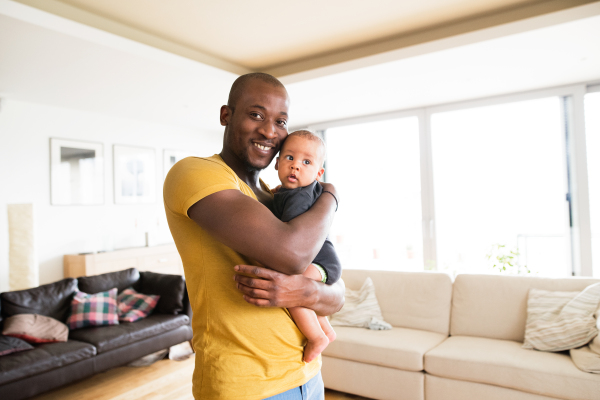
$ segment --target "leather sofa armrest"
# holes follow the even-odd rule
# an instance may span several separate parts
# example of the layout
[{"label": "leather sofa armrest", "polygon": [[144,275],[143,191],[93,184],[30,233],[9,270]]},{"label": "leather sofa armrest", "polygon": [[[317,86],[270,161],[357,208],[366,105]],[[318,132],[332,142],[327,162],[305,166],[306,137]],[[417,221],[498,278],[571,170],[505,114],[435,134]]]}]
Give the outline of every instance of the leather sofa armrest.
[{"label": "leather sofa armrest", "polygon": [[134,289],[142,293],[149,295],[157,295],[161,296],[157,305],[155,312],[174,315],[183,313],[187,314],[184,306],[184,302],[187,294],[184,277],[180,275],[165,274],[146,271],[140,272],[140,278]]},{"label": "leather sofa armrest", "polygon": [[190,301],[188,294],[187,287],[187,282],[186,284],[184,293],[183,304],[183,309],[182,313],[187,315],[189,317],[190,321],[190,326],[191,324],[192,316],[193,314]]}]

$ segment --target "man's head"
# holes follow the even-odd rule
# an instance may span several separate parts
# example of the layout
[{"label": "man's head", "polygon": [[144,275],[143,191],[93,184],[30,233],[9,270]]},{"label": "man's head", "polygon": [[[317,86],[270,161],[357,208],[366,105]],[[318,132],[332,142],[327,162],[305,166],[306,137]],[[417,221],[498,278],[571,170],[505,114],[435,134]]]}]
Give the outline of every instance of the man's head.
[{"label": "man's head", "polygon": [[287,126],[289,99],[286,89],[277,79],[270,75],[262,73],[252,73],[238,77],[231,87],[227,106],[221,106],[220,120],[225,129],[222,155],[235,158],[242,163],[247,170],[254,171],[266,168],[280,149],[281,144],[287,136]]},{"label": "man's head", "polygon": [[316,180],[321,178],[324,172],[323,164],[325,159],[326,147],[322,138],[312,132],[304,130],[300,130],[292,133],[288,136],[283,145],[275,166],[278,171],[278,175],[283,187],[290,189],[307,186]]}]

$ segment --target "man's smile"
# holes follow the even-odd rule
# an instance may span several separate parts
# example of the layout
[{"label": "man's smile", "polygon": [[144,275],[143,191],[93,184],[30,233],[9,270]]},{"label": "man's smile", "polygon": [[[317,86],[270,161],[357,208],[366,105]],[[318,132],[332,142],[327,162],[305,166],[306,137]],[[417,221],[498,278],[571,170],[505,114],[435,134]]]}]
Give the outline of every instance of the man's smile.
[{"label": "man's smile", "polygon": [[253,145],[257,148],[263,151],[269,151],[275,147],[274,145],[266,143],[265,144],[261,144],[254,142]]}]

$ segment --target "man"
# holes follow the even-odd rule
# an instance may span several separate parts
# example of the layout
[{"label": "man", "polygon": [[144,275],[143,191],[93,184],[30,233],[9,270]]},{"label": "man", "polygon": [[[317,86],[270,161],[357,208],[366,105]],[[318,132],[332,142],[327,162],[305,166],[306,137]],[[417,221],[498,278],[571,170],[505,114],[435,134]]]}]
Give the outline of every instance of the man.
[{"label": "man", "polygon": [[[231,87],[228,104],[220,109],[220,120],[225,129],[222,153],[208,158],[186,158],[175,165],[168,174],[164,187],[164,201],[169,226],[183,261],[193,314],[194,346],[196,353],[196,366],[193,379],[193,392],[196,399],[241,399],[256,400],[284,394],[290,398],[323,399],[323,388],[320,373],[320,357],[308,364],[302,361],[304,339],[285,308],[300,306],[312,309],[320,315],[329,315],[340,309],[343,303],[343,283],[329,286],[301,276],[324,243],[336,207],[335,188],[328,183],[323,186],[335,196],[322,196],[309,211],[287,223],[281,222],[271,212],[272,194],[259,179],[259,172],[269,165],[288,133],[287,128],[289,98],[284,86],[275,78],[267,74],[253,73],[238,78]],[[315,394],[307,398],[307,391]]]}]

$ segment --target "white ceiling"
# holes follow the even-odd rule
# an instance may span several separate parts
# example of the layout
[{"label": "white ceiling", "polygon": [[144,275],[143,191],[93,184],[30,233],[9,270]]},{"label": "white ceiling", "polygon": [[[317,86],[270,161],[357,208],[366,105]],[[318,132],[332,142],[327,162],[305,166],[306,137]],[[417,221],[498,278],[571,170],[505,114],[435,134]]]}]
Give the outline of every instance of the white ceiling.
[{"label": "white ceiling", "polygon": [[295,125],[307,125],[312,123],[448,103],[576,83],[600,80],[600,15],[550,27],[458,47],[287,85],[291,98]]},{"label": "white ceiling", "polygon": [[[457,36],[378,55],[367,62],[365,58],[350,62],[338,72],[333,67],[305,77],[283,78],[292,98],[291,125],[297,126],[358,116],[581,82],[600,81],[600,2],[583,7],[575,17],[564,18],[566,11],[544,16],[544,23],[527,20]],[[218,109],[226,100],[229,88],[236,74],[61,17],[8,0],[0,0],[0,97],[27,101],[220,132]]]}]

